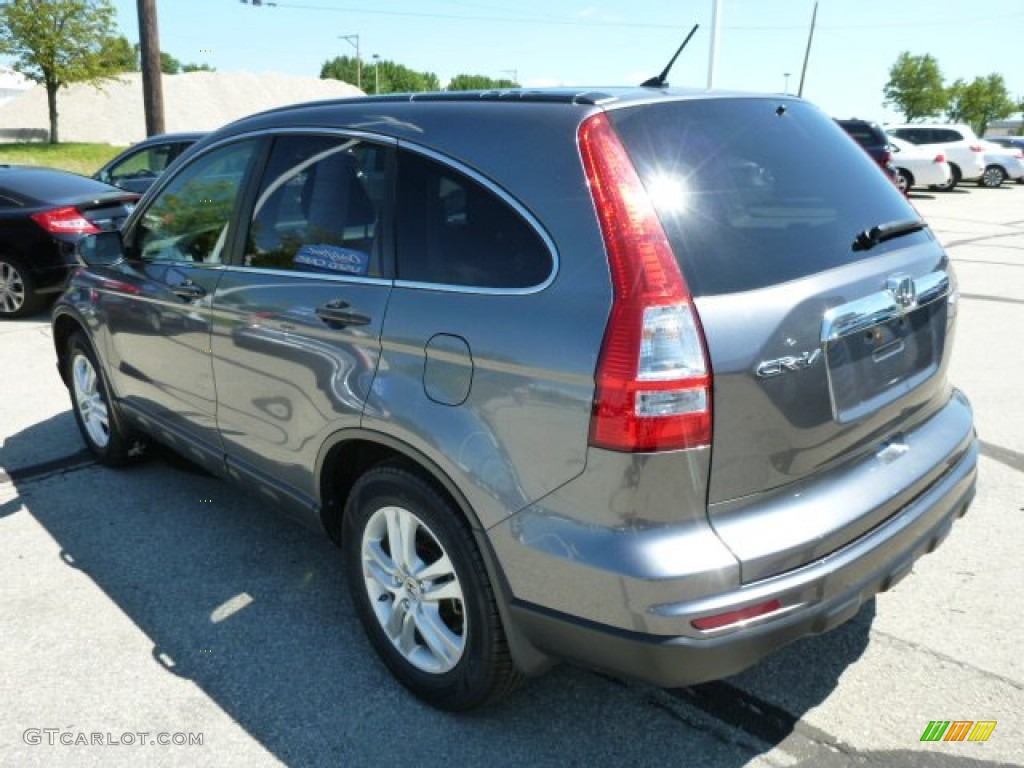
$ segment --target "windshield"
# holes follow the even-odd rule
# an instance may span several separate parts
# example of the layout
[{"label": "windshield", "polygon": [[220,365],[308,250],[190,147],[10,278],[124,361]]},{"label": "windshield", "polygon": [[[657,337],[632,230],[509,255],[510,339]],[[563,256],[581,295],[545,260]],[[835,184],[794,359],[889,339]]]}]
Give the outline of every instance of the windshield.
[{"label": "windshield", "polygon": [[868,156],[833,120],[808,103],[781,98],[731,98],[679,101],[615,110],[609,113],[657,209],[693,296],[712,295],[757,289],[798,278],[929,239],[927,229],[885,242],[869,252],[850,247],[857,234],[887,222],[920,218],[913,208]]}]

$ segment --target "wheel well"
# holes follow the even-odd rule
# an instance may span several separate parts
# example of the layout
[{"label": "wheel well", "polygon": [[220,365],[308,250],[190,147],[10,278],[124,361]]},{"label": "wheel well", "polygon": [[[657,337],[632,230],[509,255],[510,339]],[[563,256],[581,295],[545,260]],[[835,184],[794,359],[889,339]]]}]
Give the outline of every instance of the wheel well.
[{"label": "wheel well", "polygon": [[954,181],[959,182],[962,178],[962,173],[958,165],[955,163],[949,162],[951,168],[953,179]]},{"label": "wheel well", "polygon": [[463,507],[446,486],[434,473],[410,456],[394,448],[371,440],[351,439],[332,446],[324,460],[320,483],[320,493],[322,501],[321,521],[328,534],[336,543],[340,543],[344,510],[353,485],[361,476],[374,467],[384,463],[400,467],[415,474],[427,482],[456,508],[462,511]]},{"label": "wheel well", "polygon": [[915,181],[915,178],[912,172],[907,169],[902,167],[898,167],[897,169],[899,173],[900,173],[906,177],[909,183],[908,186],[912,186]]},{"label": "wheel well", "polygon": [[69,384],[66,378],[66,363],[68,343],[71,336],[77,331],[82,330],[81,325],[73,318],[64,314],[58,316],[53,322],[53,341],[58,362],[58,369],[61,377],[65,384]]}]

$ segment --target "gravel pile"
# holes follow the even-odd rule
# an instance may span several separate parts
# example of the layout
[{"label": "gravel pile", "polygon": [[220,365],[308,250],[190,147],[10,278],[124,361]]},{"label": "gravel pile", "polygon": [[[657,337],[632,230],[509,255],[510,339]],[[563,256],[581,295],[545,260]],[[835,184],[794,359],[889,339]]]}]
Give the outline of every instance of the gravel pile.
[{"label": "gravel pile", "polygon": [[[237,118],[274,107],[315,100],[361,95],[362,91],[342,81],[244,72],[195,72],[162,76],[166,130],[170,132],[214,129]],[[145,123],[140,73],[125,73],[97,88],[77,83],[58,92],[59,139],[68,142],[92,142],[126,145],[145,139]],[[45,88],[37,86],[0,107],[0,141],[46,140],[48,136],[48,114]]]}]

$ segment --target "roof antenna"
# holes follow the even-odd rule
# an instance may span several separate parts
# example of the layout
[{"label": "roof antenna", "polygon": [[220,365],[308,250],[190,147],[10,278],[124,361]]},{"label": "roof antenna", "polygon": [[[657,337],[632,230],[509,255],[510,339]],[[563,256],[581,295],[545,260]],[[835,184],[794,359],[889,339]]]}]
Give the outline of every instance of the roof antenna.
[{"label": "roof antenna", "polygon": [[699,28],[699,24],[695,24],[692,29],[671,59],[661,74],[642,83],[641,87],[662,88],[668,85],[667,78],[671,69],[679,55]]}]

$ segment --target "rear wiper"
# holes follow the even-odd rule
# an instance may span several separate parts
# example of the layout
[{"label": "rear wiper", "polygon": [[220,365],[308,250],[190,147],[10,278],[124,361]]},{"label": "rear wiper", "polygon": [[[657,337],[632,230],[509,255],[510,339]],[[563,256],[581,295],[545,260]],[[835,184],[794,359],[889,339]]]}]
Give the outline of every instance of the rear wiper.
[{"label": "rear wiper", "polygon": [[922,219],[906,219],[881,224],[858,233],[852,244],[852,250],[857,251],[868,250],[886,241],[925,229],[929,225]]}]

